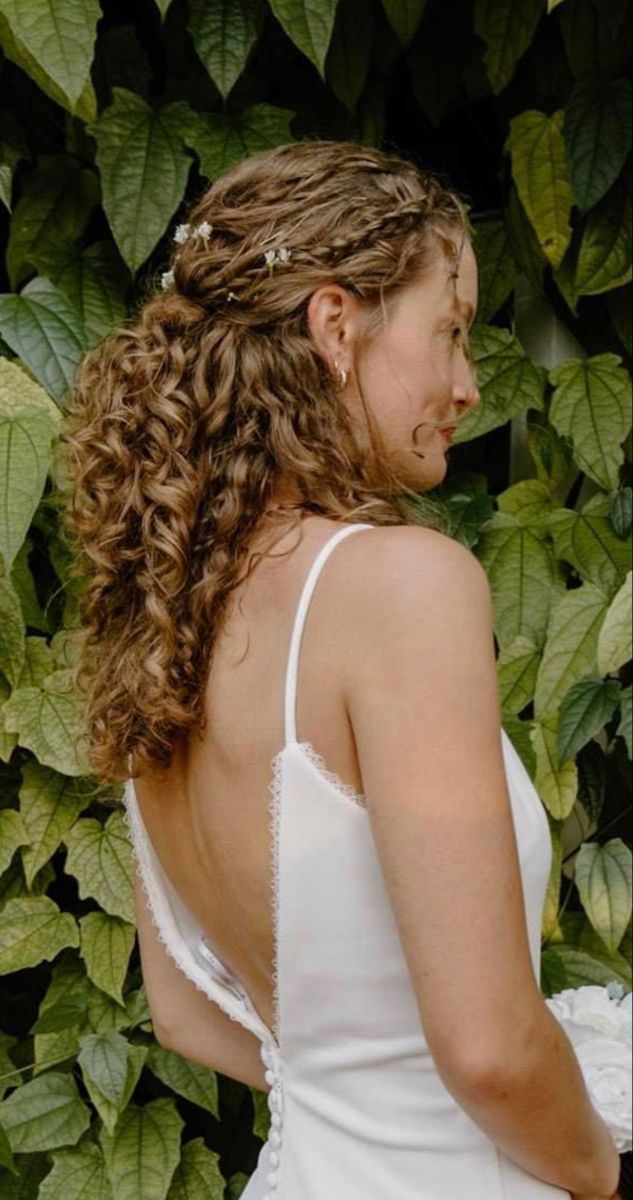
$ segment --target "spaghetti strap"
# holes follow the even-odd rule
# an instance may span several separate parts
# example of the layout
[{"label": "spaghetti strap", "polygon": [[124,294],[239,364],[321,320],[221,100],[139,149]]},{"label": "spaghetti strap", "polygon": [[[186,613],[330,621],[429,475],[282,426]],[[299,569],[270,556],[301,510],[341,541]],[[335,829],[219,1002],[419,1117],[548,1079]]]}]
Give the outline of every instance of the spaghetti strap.
[{"label": "spaghetti strap", "polygon": [[304,623],[310,600],[320,572],[330,554],[338,543],[357,529],[375,528],[374,524],[364,523],[346,524],[326,541],[317,554],[307,575],[300,596],[294,621],[287,664],[285,684],[285,745],[296,742],[296,698],[299,652]]}]

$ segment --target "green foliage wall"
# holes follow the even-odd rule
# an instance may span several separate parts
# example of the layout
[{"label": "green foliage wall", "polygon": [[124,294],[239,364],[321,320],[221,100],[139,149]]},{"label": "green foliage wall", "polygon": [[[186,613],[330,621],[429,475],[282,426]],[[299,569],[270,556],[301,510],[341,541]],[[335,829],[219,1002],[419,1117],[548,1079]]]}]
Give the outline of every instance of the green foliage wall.
[{"label": "green foliage wall", "polygon": [[0,1200],[89,1197],[102,1200],[175,1200],[238,1196],[254,1166],[268,1118],[262,1094],[180,1059],[154,1041],[136,951],[130,849],[118,795],[99,786],[80,757],[82,719],[68,682],[78,637],[76,607],[60,525],[54,444],[65,398],[79,357],[158,282],[181,204],[227,166],[262,147],[306,136],[351,137],[404,152],[442,170],[471,198],[482,297],[473,339],[483,403],[462,427],[442,489],[458,535],[485,564],[494,594],[503,720],[546,805],[555,854],[544,919],[541,985],[545,994],[580,983],[617,981],[631,989],[631,853],[625,821],[630,811],[631,706],[631,166],[630,5],[621,0],[250,0],[145,0],[132,8],[112,0],[64,0],[64,22],[56,20],[54,0],[0,0],[1,79],[0,218],[4,249],[0,310]]}]

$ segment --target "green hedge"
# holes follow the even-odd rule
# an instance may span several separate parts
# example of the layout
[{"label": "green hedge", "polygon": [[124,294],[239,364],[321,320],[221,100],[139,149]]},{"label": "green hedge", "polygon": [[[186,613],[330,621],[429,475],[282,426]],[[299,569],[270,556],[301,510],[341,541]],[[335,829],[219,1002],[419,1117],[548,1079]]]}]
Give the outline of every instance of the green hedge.
[{"label": "green hedge", "polygon": [[154,1041],[135,942],[131,852],[117,791],[99,786],[79,754],[83,721],[68,681],[80,634],[60,515],[63,486],[53,457],[59,420],[78,359],[158,283],[180,206],[226,167],[260,148],[307,136],[353,138],[406,153],[443,170],[472,199],[482,298],[472,337],[483,403],[461,428],[441,495],[454,516],[456,535],[475,550],[493,587],[503,721],[545,802],[555,851],[543,926],[542,991],[614,979],[631,989],[631,853],[625,821],[630,810],[631,708],[631,165],[630,4],[614,0],[361,0],[176,0],[136,5],[134,23],[112,2],[65,0],[62,23],[53,0],[0,0],[2,63],[0,169],[5,275],[0,302],[0,977],[0,1199],[207,1200],[239,1196],[254,1165],[269,1120],[263,1094],[183,1060]]}]

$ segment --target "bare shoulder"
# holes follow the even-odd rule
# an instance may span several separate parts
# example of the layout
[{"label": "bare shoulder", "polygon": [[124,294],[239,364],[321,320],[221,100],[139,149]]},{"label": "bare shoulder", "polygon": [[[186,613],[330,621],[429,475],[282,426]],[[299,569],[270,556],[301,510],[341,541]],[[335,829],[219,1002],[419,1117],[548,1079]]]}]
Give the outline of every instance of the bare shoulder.
[{"label": "bare shoulder", "polygon": [[375,528],[365,536],[350,539],[350,557],[340,569],[341,600],[350,604],[354,622],[354,640],[357,646],[365,637],[373,639],[378,628],[385,634],[390,626],[400,627],[403,621],[419,619],[422,605],[427,617],[435,610],[440,621],[442,616],[448,621],[475,606],[488,623],[492,618],[492,602],[489,580],[483,567],[473,552],[459,541],[439,531],[421,526],[404,525]]}]

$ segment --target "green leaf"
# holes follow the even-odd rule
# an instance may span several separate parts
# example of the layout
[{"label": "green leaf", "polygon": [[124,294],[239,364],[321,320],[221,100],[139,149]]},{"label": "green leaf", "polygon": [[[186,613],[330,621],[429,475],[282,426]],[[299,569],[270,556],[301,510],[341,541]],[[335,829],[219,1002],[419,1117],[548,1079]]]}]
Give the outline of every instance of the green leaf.
[{"label": "green leaf", "polygon": [[166,1200],[224,1200],[225,1190],[225,1182],[218,1166],[219,1156],[207,1148],[202,1138],[194,1138],[183,1145],[181,1158],[173,1177]]},{"label": "green leaf", "polygon": [[583,746],[601,730],[610,719],[618,706],[621,689],[620,681],[612,680],[604,680],[599,676],[585,676],[571,687],[562,701],[560,713],[558,737],[558,761],[564,762],[575,757]]},{"label": "green leaf", "polygon": [[[18,8],[18,0],[5,0],[0,10],[0,43],[6,55],[29,75],[47,95],[63,108],[69,109],[83,120],[91,119],[96,110],[97,101],[90,77],[86,77],[79,97],[73,105],[68,94],[40,63],[36,55],[32,53],[27,42],[21,40],[13,21],[13,14]],[[21,10],[26,18],[25,25],[30,25],[28,13],[22,5]],[[40,44],[38,37],[33,44],[36,50]],[[79,6],[79,0],[75,0],[75,5]],[[35,25],[39,22],[36,16]]]},{"label": "green leaf", "polygon": [[511,245],[507,222],[503,217],[489,216],[473,220],[474,234],[473,246],[477,257],[479,270],[479,296],[477,320],[482,323],[488,323],[493,319],[512,291],[517,280],[518,266]]},{"label": "green leaf", "polygon": [[617,951],[631,916],[633,905],[632,859],[631,849],[619,838],[614,838],[602,845],[595,843],[586,843],[581,846],[574,860],[574,877],[583,907],[593,927],[611,955]]},{"label": "green leaf", "polygon": [[258,1137],[263,1141],[266,1141],[269,1135],[271,1123],[271,1114],[268,1105],[268,1098],[266,1093],[257,1088],[251,1087],[250,1091],[254,1109],[253,1134]]},{"label": "green leaf", "polygon": [[41,270],[47,252],[59,244],[75,243],[82,235],[95,205],[99,203],[99,181],[95,171],[82,165],[78,157],[61,154],[44,154],[38,158],[37,164],[27,175],[20,193],[9,232],[7,251],[7,266],[12,289],[16,291],[22,280],[36,270],[37,274],[46,275],[46,271]]},{"label": "green leaf", "polygon": [[527,358],[518,340],[509,331],[496,327],[474,325],[471,337],[478,388],[481,395],[481,402],[462,419],[454,437],[455,444],[478,437],[500,426],[529,407],[542,409],[546,372]]},{"label": "green leaf", "polygon": [[84,781],[67,777],[31,759],[23,768],[23,781],[20,791],[20,811],[28,837],[28,847],[22,851],[22,860],[27,884],[30,888],[36,874],[55,852],[83,809],[91,802],[91,796]]},{"label": "green leaf", "polygon": [[620,956],[609,956],[606,952],[601,958],[596,952],[590,953],[579,949],[575,946],[563,943],[552,944],[547,947],[548,955],[559,962],[564,972],[564,987],[576,987],[592,985],[605,987],[613,978],[629,990],[631,986],[631,972],[625,960]]},{"label": "green leaf", "polygon": [[127,312],[125,298],[130,282],[130,274],[112,241],[94,243],[82,250],[73,242],[59,240],[53,245],[47,246],[38,256],[38,271],[56,285],[80,316],[86,345],[90,347],[113,330],[116,326],[124,324]]},{"label": "green leaf", "polygon": [[633,572],[629,572],[626,579],[609,606],[599,633],[597,649],[597,658],[598,668],[601,674],[614,673],[630,660],[633,652],[632,642],[633,596],[632,590]]},{"label": "green leaf", "polygon": [[571,239],[570,214],[574,199],[567,169],[565,145],[562,132],[564,113],[560,109],[550,117],[536,110],[528,110],[511,119],[509,136],[506,144],[511,154],[512,172],[522,204],[536,233],[540,247],[551,264],[556,267],[561,263]]},{"label": "green leaf", "polygon": [[227,114],[215,113],[195,114],[182,105],[180,121],[183,139],[197,154],[200,162],[200,173],[210,179],[214,179],[227,169],[253,154],[293,140],[289,127],[294,115],[293,110],[280,108],[267,104],[254,104],[237,113]]},{"label": "green leaf", "polygon": [[44,277],[35,277],[24,287],[19,295],[7,294],[0,296],[0,333],[11,348],[20,357],[49,394],[58,400],[62,400],[72,387],[76,368],[87,346],[80,317],[61,291]]},{"label": "green leaf", "polygon": [[0,411],[0,470],[5,481],[0,502],[0,550],[9,571],[20,548],[42,495],[47,476],[54,427],[48,415],[43,410],[24,408],[8,415]]},{"label": "green leaf", "polygon": [[402,46],[407,47],[415,35],[419,27],[426,9],[428,0],[382,0],[382,6],[390,24]]},{"label": "green leaf", "polygon": [[633,520],[633,490],[629,485],[612,491],[608,496],[608,509],[610,522],[619,539],[626,539],[631,531]]},{"label": "green leaf", "polygon": [[619,485],[619,468],[623,460],[622,444],[631,426],[631,381],[629,375],[621,366],[621,358],[615,354],[605,353],[581,360],[571,359],[550,370],[549,377],[554,389],[548,418],[559,434],[570,438],[573,444],[574,458],[580,468],[592,479],[608,491]]},{"label": "green leaf", "polygon": [[324,65],[331,39],[339,0],[321,0],[318,5],[309,4],[307,0],[269,0],[271,10],[290,39],[310,60],[317,68],[321,77],[325,81]]},{"label": "green leaf", "polygon": [[86,1016],[88,1001],[87,993],[83,991],[68,994],[45,1009],[31,1028],[30,1033],[35,1034],[55,1033],[73,1028],[82,1024]]},{"label": "green leaf", "polygon": [[114,103],[102,112],[97,120],[88,124],[88,130],[97,142],[96,160],[100,171],[104,209],[121,255],[131,270],[135,271],[147,258],[162,236],[171,217],[183,198],[191,163],[183,144],[183,131],[180,116],[181,105],[176,104],[154,111],[143,98],[123,88],[113,86]]},{"label": "green leaf", "polygon": [[631,110],[633,98],[631,84],[628,79],[604,80],[585,80],[576,82],[566,106],[563,131],[572,186],[580,211],[585,212],[597,204],[617,179],[631,148],[633,129]]},{"label": "green leaf", "polygon": [[551,614],[543,655],[537,679],[534,701],[534,710],[537,717],[556,712],[571,686],[585,676],[596,672],[598,638],[608,605],[608,601],[603,592],[592,583],[584,583],[581,587],[570,590],[555,604]]},{"label": "green leaf", "polygon": [[532,529],[537,535],[543,532],[554,509],[554,502],[550,487],[540,479],[525,479],[513,484],[497,496],[497,504],[499,512],[512,516],[523,527]]},{"label": "green leaf", "polygon": [[632,262],[632,203],[630,170],[626,170],[594,209],[589,214],[579,248],[574,280],[574,287],[578,295],[597,295],[621,286],[630,281],[633,275]]},{"label": "green leaf", "polygon": [[35,896],[22,899],[12,899],[5,905],[0,926],[0,975],[38,965],[44,960],[52,960],[64,947],[74,947],[78,945],[78,929],[71,913],[62,913],[56,904],[47,896]]},{"label": "green leaf", "polygon": [[102,1142],[110,1180],[116,1200],[165,1200],[171,1180],[179,1160],[181,1131],[184,1123],[176,1108],[175,1101],[167,1098],[160,1098],[141,1108],[131,1105],[125,1110],[112,1136],[103,1133]]},{"label": "green leaf", "polygon": [[78,820],[65,838],[68,850],[65,870],[78,880],[80,898],[93,897],[106,912],[134,924],[136,916],[133,881],[133,866],[132,849],[123,811],[118,808],[108,819],[103,828],[96,819],[86,818]]},{"label": "green leaf", "polygon": [[10,25],[13,36],[38,64],[41,70],[63,94],[69,112],[75,112],[90,77],[97,27],[101,14],[97,0],[65,0],[62,21],[53,0],[30,0],[28,8],[16,0],[1,0],[0,10]]},{"label": "green leaf", "polygon": [[574,808],[578,794],[578,767],[573,759],[560,764],[557,754],[559,718],[557,713],[548,713],[534,722],[530,734],[536,758],[536,766],[534,776],[534,783],[540,797],[552,817],[559,821],[566,820]]},{"label": "green leaf", "polygon": [[61,1146],[74,1145],[91,1123],[89,1110],[80,1098],[74,1078],[70,1075],[52,1071],[18,1087],[0,1103],[0,1121],[8,1135],[12,1150],[16,1153],[50,1150]]},{"label": "green leaf", "polygon": [[534,529],[526,528],[513,516],[497,513],[484,529],[476,548],[476,554],[488,574],[494,605],[495,631],[502,652],[520,636],[526,637],[537,646],[543,643],[552,605],[560,594],[561,586],[560,571],[547,540]]},{"label": "green leaf", "polygon": [[[36,590],[32,571],[30,565],[30,556],[33,549],[33,539],[28,535],[18,551],[10,571],[10,579],[20,603],[25,624],[44,633],[48,633],[50,626],[50,618],[42,608]],[[17,745],[15,737],[12,742]]]},{"label": "green leaf", "polygon": [[113,1200],[112,1190],[107,1176],[104,1158],[100,1147],[89,1141],[71,1150],[63,1150],[53,1155],[53,1168],[42,1183],[38,1195],[38,1200],[83,1200]]},{"label": "green leaf", "polygon": [[118,1003],[123,1004],[122,991],[135,938],[135,926],[116,916],[112,916],[106,912],[91,912],[80,918],[81,940],[81,953],[86,965],[89,977],[95,985],[113,997]]},{"label": "green leaf", "polygon": [[361,96],[369,75],[375,21],[373,8],[367,6],[364,0],[347,0],[338,7],[334,34],[327,57],[327,83],[337,99],[352,113]]},{"label": "green leaf", "polygon": [[536,678],[541,654],[539,645],[532,639],[524,635],[519,635],[500,652],[497,659],[497,672],[501,705],[504,713],[519,714],[533,699]]},{"label": "green leaf", "polygon": [[[66,953],[54,964],[49,986],[39,1006],[39,1020],[44,1021],[51,1013],[54,1019],[59,1014],[61,1006],[78,1006],[83,995],[87,1006],[88,1000],[88,982],[82,965],[76,957]],[[35,1075],[45,1068],[46,1063],[74,1057],[79,1049],[79,1020],[64,1028],[46,1032],[35,1031],[34,1041]]]},{"label": "green leaf", "polygon": [[252,51],[259,39],[266,16],[265,0],[234,0],[231,5],[209,5],[203,0],[189,0],[187,25],[197,54],[224,99],[228,96],[236,82],[244,71]]},{"label": "green leaf", "polygon": [[9,1170],[13,1175],[17,1175],[17,1169],[13,1157],[8,1137],[0,1124],[0,1171],[5,1170]]},{"label": "green leaf", "polygon": [[17,811],[11,808],[0,810],[0,874],[8,867],[17,848],[28,843],[28,835],[21,817]]},{"label": "green leaf", "polygon": [[84,1076],[88,1076],[95,1083],[106,1098],[115,1105],[120,1104],[125,1092],[128,1064],[128,1043],[125,1037],[117,1031],[112,1031],[102,1034],[89,1034],[82,1037],[81,1048],[78,1058]]},{"label": "green leaf", "polygon": [[513,77],[517,64],[532,42],[543,13],[542,0],[475,0],[474,15],[474,32],[485,41],[487,47],[484,58],[493,93],[497,94],[503,90]]},{"label": "green leaf", "polygon": [[3,713],[5,728],[18,734],[19,744],[32,751],[41,763],[67,776],[88,775],[89,763],[80,757],[82,740],[85,736],[82,714],[77,696],[73,691],[70,671],[61,669],[47,676],[41,688],[20,687],[16,689],[4,706]]},{"label": "green leaf", "polygon": [[25,659],[18,683],[18,687],[29,686],[39,686],[48,675],[53,671],[55,666],[52,651],[46,640],[42,637],[28,636],[25,642]]},{"label": "green leaf", "polygon": [[7,869],[0,877],[0,909],[4,908],[10,899],[23,898],[33,895],[40,895],[45,893],[55,877],[55,872],[51,865],[47,864],[43,867],[34,880],[31,889],[27,888],[20,859],[17,855]]},{"label": "green leaf", "polygon": [[126,1075],[123,1091],[118,1101],[114,1102],[105,1095],[94,1080],[89,1074],[84,1073],[84,1080],[90,1099],[95,1106],[108,1134],[113,1135],[121,1115],[126,1109],[138,1083],[147,1055],[147,1046],[127,1043],[126,1054]]},{"label": "green leaf", "polygon": [[620,699],[621,709],[621,719],[617,731],[617,735],[624,738],[627,748],[629,759],[633,758],[633,749],[632,745],[633,737],[633,685],[629,685],[628,687],[622,690]]},{"label": "green leaf", "polygon": [[[0,575],[0,670],[9,682],[15,686],[23,668],[26,650],[25,643],[25,627],[18,597],[10,581],[4,576]],[[5,705],[3,705],[3,718]]]},{"label": "green leaf", "polygon": [[623,541],[615,532],[609,514],[609,499],[605,494],[597,493],[579,511],[560,507],[551,512],[546,526],[553,539],[557,557],[571,564],[583,578],[599,587],[608,597],[612,597],[621,585],[631,567],[632,548],[630,540]]},{"label": "green leaf", "polygon": [[218,1103],[217,1076],[214,1072],[171,1051],[157,1044],[152,1044],[148,1051],[147,1066],[159,1079],[174,1091],[207,1111],[217,1118],[219,1116]]}]

